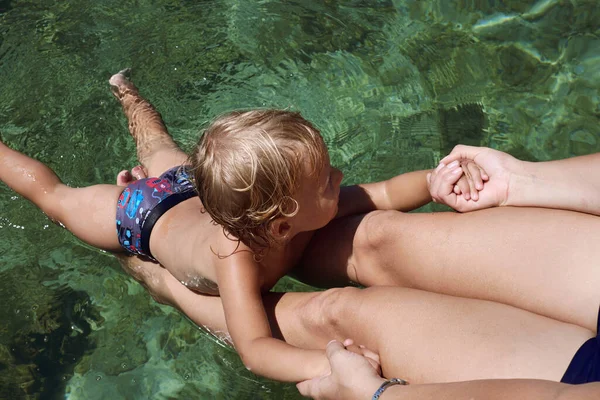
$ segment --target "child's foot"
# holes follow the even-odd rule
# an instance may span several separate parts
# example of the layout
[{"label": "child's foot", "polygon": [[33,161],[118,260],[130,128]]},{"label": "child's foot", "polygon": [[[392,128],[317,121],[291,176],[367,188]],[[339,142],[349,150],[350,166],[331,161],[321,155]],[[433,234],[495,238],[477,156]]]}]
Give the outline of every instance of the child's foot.
[{"label": "child's foot", "polygon": [[127,170],[123,170],[117,174],[116,183],[119,186],[126,186],[135,181],[136,180],[142,179],[147,177],[147,174],[144,168],[140,164],[131,170],[131,172]]},{"label": "child's foot", "polygon": [[116,178],[116,185],[124,187],[134,181],[133,177],[129,170],[123,170],[118,173],[118,174]]},{"label": "child's foot", "polygon": [[120,100],[124,97],[124,95],[133,91],[137,92],[137,89],[133,83],[129,79],[129,77],[131,72],[131,68],[126,68],[113,75],[109,80],[112,92],[115,97]]}]

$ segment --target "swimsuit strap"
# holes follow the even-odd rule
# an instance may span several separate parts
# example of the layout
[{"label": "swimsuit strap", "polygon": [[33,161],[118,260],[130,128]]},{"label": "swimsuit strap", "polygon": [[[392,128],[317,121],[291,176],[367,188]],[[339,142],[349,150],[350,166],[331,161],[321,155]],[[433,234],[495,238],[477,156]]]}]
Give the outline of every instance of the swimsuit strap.
[{"label": "swimsuit strap", "polygon": [[155,206],[145,220],[141,229],[141,248],[144,254],[152,258],[153,258],[149,248],[150,234],[155,224],[162,215],[176,205],[197,195],[194,190],[190,190],[183,192],[173,193]]}]

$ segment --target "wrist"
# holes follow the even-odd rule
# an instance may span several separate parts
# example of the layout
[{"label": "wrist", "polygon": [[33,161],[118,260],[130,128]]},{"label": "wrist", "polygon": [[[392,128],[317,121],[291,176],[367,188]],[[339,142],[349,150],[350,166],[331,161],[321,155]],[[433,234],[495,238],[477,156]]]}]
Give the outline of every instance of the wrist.
[{"label": "wrist", "polygon": [[381,396],[382,396],[384,392],[393,387],[399,385],[408,385],[408,382],[402,379],[398,378],[393,378],[384,381],[374,393],[372,397],[372,400],[379,400]]},{"label": "wrist", "polygon": [[518,160],[516,160],[515,164],[509,169],[510,173],[507,182],[505,197],[504,201],[499,204],[501,206],[527,206],[526,201],[532,197],[529,193],[531,190],[535,191],[533,185],[536,179],[535,172],[535,163]]},{"label": "wrist", "polygon": [[302,364],[302,366],[305,376],[303,380],[305,380],[322,377],[326,377],[332,373],[330,363],[328,359],[323,350],[302,350],[306,353],[312,353],[312,357]]},{"label": "wrist", "polygon": [[377,391],[387,380],[379,376],[375,376],[370,378],[361,386],[361,390],[357,393],[358,392],[353,391],[353,396],[357,396],[354,398],[357,400],[371,400],[373,396]]}]

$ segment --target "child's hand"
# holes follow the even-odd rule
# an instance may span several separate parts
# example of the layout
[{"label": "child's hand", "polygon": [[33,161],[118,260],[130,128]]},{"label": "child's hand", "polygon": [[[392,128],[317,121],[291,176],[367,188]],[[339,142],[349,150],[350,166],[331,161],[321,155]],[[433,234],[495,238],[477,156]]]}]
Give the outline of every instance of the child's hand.
[{"label": "child's hand", "polygon": [[[476,164],[471,160],[456,160],[447,165],[441,163],[437,168],[427,175],[427,181],[430,193],[434,202],[447,205],[458,211],[463,212],[470,211],[481,208],[489,207],[489,205],[482,207],[483,203],[478,203],[479,197],[479,190],[483,190],[484,182],[488,180],[487,174]],[[462,161],[464,166],[460,166]]]},{"label": "child's hand", "polygon": [[459,160],[459,161],[463,174],[454,186],[453,190],[455,194],[463,196],[465,200],[472,200],[477,201],[479,198],[479,191],[483,190],[484,182],[488,182],[489,177],[481,167],[472,160],[468,159]]},{"label": "child's hand", "polygon": [[358,345],[360,346],[355,345],[352,339],[346,339],[343,343],[344,347],[349,351],[365,357],[368,362],[378,375],[382,374],[379,355],[376,353],[368,349],[362,345]]}]

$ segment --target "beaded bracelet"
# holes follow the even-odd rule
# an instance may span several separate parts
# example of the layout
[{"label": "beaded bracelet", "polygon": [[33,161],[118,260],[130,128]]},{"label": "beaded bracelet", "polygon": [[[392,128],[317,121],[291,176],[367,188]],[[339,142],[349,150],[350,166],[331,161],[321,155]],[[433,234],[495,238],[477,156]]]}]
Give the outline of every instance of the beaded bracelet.
[{"label": "beaded bracelet", "polygon": [[402,379],[398,378],[392,378],[382,383],[381,385],[374,394],[372,398],[372,400],[378,400],[383,392],[389,387],[391,386],[398,385],[406,385],[410,384],[406,381]]}]

